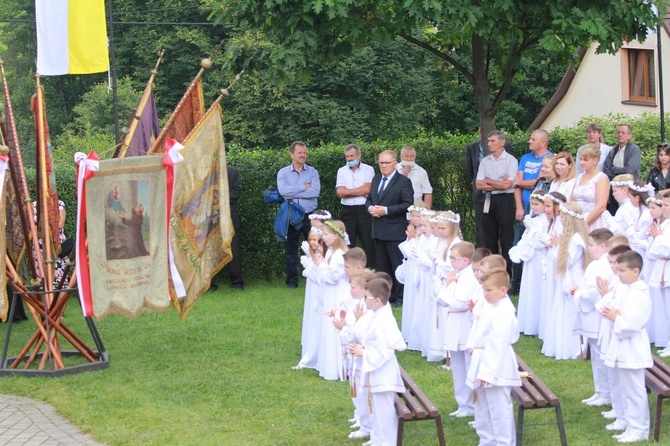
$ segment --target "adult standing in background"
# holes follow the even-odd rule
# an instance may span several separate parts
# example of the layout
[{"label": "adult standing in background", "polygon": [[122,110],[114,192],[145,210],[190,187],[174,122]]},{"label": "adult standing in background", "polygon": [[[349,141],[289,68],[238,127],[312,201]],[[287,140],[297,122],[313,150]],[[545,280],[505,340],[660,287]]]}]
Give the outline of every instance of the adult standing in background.
[{"label": "adult standing in background", "polygon": [[416,158],[416,150],[411,146],[406,146],[402,148],[400,156],[401,162],[397,166],[397,171],[407,177],[411,180],[414,192],[412,204],[422,201],[426,203],[428,209],[432,209],[432,187],[429,180],[427,172],[415,162]]},{"label": "adult standing in background", "polygon": [[381,173],[373,178],[369,195],[366,202],[366,206],[373,219],[372,226],[372,237],[374,241],[377,269],[387,273],[393,278],[391,297],[391,303],[402,303],[403,287],[398,281],[395,275],[396,268],[402,263],[403,257],[398,245],[406,239],[407,220],[406,216],[407,210],[413,203],[414,193],[411,180],[396,171],[397,162],[396,155],[393,151],[387,150],[379,153],[378,162]]},{"label": "adult standing in background", "polygon": [[[588,124],[586,132],[586,135],[588,143],[599,146],[601,154],[597,166],[598,170],[602,172],[605,160],[612,148],[606,144],[604,142],[602,138],[602,131],[601,126],[597,123],[593,122]],[[575,156],[575,162],[576,174],[579,175],[583,172],[580,162],[580,152],[579,148]]]},{"label": "adult standing in background", "polygon": [[372,269],[376,268],[374,245],[372,238],[372,217],[368,212],[365,205],[372,180],[375,174],[373,167],[361,162],[361,149],[355,144],[349,144],[345,149],[346,165],[338,169],[336,183],[336,192],[341,201],[341,220],[344,224],[350,241],[349,247],[354,247],[358,236],[360,238],[362,247],[366,254],[367,260],[367,267]]},{"label": "adult standing in background", "polygon": [[477,189],[486,193],[482,219],[482,227],[484,239],[484,247],[488,248],[493,254],[501,254],[507,262],[507,271],[511,276],[511,262],[509,258],[509,250],[513,245],[515,217],[516,213],[514,195],[514,188],[518,165],[518,161],[504,149],[505,141],[504,135],[501,131],[495,130],[488,134],[487,142],[489,147],[490,154],[481,160],[476,179],[476,185]]},{"label": "adult standing in background", "polygon": [[[472,184],[472,193],[473,205],[475,212],[475,217],[476,239],[475,246],[478,248],[484,246],[482,228],[481,224],[485,199],[485,192],[481,191],[476,188],[476,179],[480,163],[484,156],[484,151],[481,142],[482,135],[479,131],[480,140],[472,142],[466,146],[465,154],[466,158],[466,174],[469,180]],[[505,150],[511,152],[511,146],[509,142],[505,142]]]},{"label": "adult standing in background", "polygon": [[288,288],[297,288],[299,281],[297,268],[298,258],[298,250],[300,235],[301,233],[306,241],[311,227],[309,214],[317,208],[321,185],[318,171],[306,163],[308,151],[306,144],[301,141],[296,141],[291,144],[290,149],[291,164],[279,170],[277,177],[277,185],[279,194],[286,200],[290,199],[302,207],[305,212],[302,224],[299,230],[289,224],[284,249],[286,268],[286,284]]},{"label": "adult standing in background", "polygon": [[657,145],[657,153],[654,159],[653,164],[647,177],[646,183],[650,184],[653,186],[656,193],[662,190],[668,189],[670,186],[670,144],[666,143]]},{"label": "adult standing in background", "polygon": [[[623,174],[632,174],[635,179],[639,179],[640,175],[641,152],[639,146],[631,142],[632,132],[630,125],[626,124],[622,124],[618,126],[617,133],[618,144],[610,151],[603,165],[603,173],[607,175],[611,182],[615,176]],[[610,193],[607,209],[614,216],[619,206],[617,202]]]}]

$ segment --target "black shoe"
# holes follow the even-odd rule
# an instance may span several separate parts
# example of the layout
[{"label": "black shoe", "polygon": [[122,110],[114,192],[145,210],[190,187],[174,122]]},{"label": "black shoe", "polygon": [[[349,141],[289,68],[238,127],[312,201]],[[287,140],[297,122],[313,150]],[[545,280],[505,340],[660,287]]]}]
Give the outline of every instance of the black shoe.
[{"label": "black shoe", "polygon": [[299,285],[292,283],[290,283],[286,285],[287,288],[292,289],[296,289],[298,286]]},{"label": "black shoe", "polygon": [[216,283],[211,283],[209,289],[210,291],[214,291],[218,290],[218,285],[214,284]]},{"label": "black shoe", "polygon": [[240,291],[244,290],[244,286],[241,284],[234,284],[230,286],[236,290],[240,290]]}]

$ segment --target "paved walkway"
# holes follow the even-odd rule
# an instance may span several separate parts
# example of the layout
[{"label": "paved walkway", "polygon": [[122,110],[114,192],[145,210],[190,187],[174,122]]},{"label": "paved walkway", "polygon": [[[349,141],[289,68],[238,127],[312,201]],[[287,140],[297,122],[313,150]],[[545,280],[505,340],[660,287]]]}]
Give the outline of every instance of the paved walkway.
[{"label": "paved walkway", "polygon": [[78,429],[61,416],[56,413],[53,407],[43,402],[28,398],[11,395],[0,395],[0,445],[15,446],[23,445],[28,446],[72,446],[76,445],[95,446],[102,446],[102,444],[95,441],[88,435],[82,434]]}]

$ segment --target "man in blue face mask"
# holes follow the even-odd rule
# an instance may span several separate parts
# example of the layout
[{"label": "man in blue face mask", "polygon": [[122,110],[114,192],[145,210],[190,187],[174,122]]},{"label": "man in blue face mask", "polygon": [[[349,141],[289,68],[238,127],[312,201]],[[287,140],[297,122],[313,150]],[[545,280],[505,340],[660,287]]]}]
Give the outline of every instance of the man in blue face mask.
[{"label": "man in blue face mask", "polygon": [[375,174],[373,167],[361,162],[361,150],[356,144],[350,144],[345,149],[346,164],[337,171],[336,192],[341,201],[341,220],[345,225],[350,241],[350,247],[354,247],[359,236],[362,247],[367,255],[367,268],[375,268],[375,257],[374,244],[371,235],[372,218],[365,206],[367,196],[370,190],[371,182]]}]

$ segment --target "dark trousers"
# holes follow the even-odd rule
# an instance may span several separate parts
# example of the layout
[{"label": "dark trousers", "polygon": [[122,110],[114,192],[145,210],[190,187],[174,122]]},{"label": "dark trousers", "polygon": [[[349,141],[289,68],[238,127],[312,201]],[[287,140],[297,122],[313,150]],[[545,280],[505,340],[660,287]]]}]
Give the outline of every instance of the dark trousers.
[{"label": "dark trousers", "polygon": [[476,200],[474,200],[473,204],[475,212],[475,228],[476,232],[475,247],[477,248],[484,247],[484,239],[482,227],[482,220],[484,204],[483,202],[479,202]]},{"label": "dark trousers", "polygon": [[232,286],[243,286],[244,282],[242,270],[241,253],[241,228],[235,228],[235,233],[231,243],[232,260],[228,263],[229,272]]},{"label": "dark trousers", "polygon": [[398,246],[402,241],[385,241],[377,239],[374,239],[376,256],[377,270],[388,273],[393,278],[393,283],[390,300],[393,303],[402,303],[403,295],[403,284],[399,283],[395,275],[395,271],[402,263],[403,259],[403,255]]},{"label": "dark trousers", "polygon": [[482,215],[482,228],[484,239],[484,247],[488,248],[494,254],[501,254],[507,263],[507,270],[508,274],[512,275],[512,266],[509,257],[509,250],[513,246],[514,234],[516,204],[512,193],[491,195],[491,200],[489,212]]},{"label": "dark trousers", "polygon": [[306,241],[307,240],[311,226],[308,213],[303,217],[303,223],[301,229],[297,230],[290,224],[288,228],[287,238],[284,244],[284,249],[286,268],[286,279],[285,283],[288,285],[298,285],[299,281],[299,277],[297,268],[298,260],[298,253],[301,233]]},{"label": "dark trousers", "polygon": [[[520,285],[522,274],[523,262],[518,263],[513,263],[512,268],[512,275],[511,282],[510,294],[518,294],[520,289]],[[522,220],[521,222],[517,221],[515,227],[513,246],[516,246],[525,232],[525,228]]]},{"label": "dark trousers", "polygon": [[613,193],[611,187],[610,189],[610,193],[607,205],[607,212],[608,210],[613,217],[616,213],[619,207],[619,203],[617,201],[613,196]]},{"label": "dark trousers", "polygon": [[350,241],[349,247],[354,247],[358,238],[360,238],[362,248],[365,252],[367,259],[367,268],[376,269],[375,246],[371,236],[372,226],[372,217],[369,213],[364,205],[359,205],[351,206],[341,205],[341,220],[344,224]]}]

